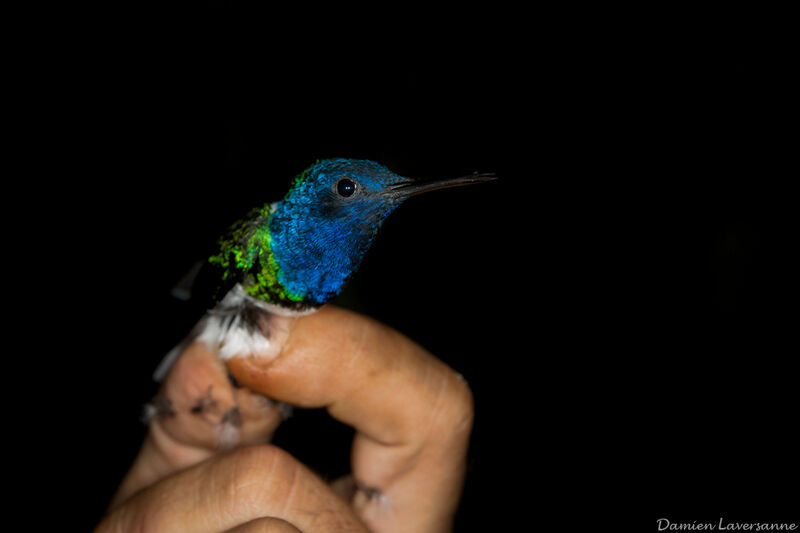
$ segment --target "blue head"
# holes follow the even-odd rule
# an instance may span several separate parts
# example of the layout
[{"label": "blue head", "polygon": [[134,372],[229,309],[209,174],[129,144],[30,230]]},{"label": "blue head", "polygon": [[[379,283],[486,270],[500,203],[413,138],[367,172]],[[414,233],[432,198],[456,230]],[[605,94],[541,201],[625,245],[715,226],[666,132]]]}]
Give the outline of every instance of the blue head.
[{"label": "blue head", "polygon": [[301,295],[306,305],[313,307],[323,304],[339,292],[348,278],[356,271],[380,226],[390,213],[408,197],[428,190],[483,181],[491,178],[485,175],[476,175],[450,180],[421,182],[405,178],[372,161],[348,159],[332,159],[317,162],[295,179],[292,188],[282,201],[277,204],[269,222],[272,253],[279,269],[278,281],[290,294]]}]

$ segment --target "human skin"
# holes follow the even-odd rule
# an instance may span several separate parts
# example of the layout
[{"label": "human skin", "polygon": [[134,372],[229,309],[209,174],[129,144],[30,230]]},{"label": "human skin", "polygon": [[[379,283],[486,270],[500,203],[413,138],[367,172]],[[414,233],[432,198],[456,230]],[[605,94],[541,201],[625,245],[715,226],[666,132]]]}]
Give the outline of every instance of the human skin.
[{"label": "human skin", "polygon": [[[279,348],[271,357],[236,357],[224,363],[199,342],[191,345],[174,365],[159,394],[171,403],[170,413],[154,417],[139,454],[121,484],[96,532],[162,531],[358,532],[451,532],[464,481],[467,447],[473,419],[473,394],[461,376],[405,336],[372,319],[329,305],[309,316],[278,319],[273,337]],[[324,407],[335,418],[356,430],[351,453],[352,474],[329,485],[284,450],[267,443],[282,419],[279,405],[263,397],[304,407]],[[238,406],[236,425],[220,423],[234,405]],[[230,372],[240,387],[233,386],[226,373]],[[236,444],[225,430],[235,429]]]}]

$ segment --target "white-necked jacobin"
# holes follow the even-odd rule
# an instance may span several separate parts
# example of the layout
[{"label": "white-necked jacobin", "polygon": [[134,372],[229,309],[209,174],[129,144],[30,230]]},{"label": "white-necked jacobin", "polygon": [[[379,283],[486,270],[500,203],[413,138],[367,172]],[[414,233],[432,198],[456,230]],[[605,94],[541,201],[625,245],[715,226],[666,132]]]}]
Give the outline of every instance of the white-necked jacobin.
[{"label": "white-necked jacobin", "polygon": [[[434,180],[414,180],[403,177],[372,161],[340,158],[318,161],[295,178],[289,191],[281,201],[255,209],[244,218],[231,226],[227,234],[218,241],[218,251],[208,259],[203,271],[214,278],[212,294],[206,305],[213,307],[199,324],[188,340],[201,339],[223,359],[241,355],[256,354],[269,345],[268,323],[270,314],[294,315],[312,312],[337,295],[356,270],[382,223],[393,210],[410,196],[438,189],[484,182],[495,178],[490,174],[475,174],[452,179]],[[156,371],[155,378],[162,379],[180,350],[176,346]]]}]

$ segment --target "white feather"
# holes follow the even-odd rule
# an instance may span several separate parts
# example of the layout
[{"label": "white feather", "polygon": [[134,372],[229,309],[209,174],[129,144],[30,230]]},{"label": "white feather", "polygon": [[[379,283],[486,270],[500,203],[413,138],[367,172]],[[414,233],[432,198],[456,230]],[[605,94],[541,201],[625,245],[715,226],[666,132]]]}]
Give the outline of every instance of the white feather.
[{"label": "white feather", "polygon": [[[205,344],[209,349],[218,351],[221,359],[226,360],[236,356],[255,355],[264,355],[270,348],[271,344],[268,338],[259,330],[253,331],[247,329],[243,324],[240,316],[235,316],[229,325],[223,323],[227,317],[210,314],[206,318],[197,339]],[[231,290],[222,301],[223,305],[235,306],[241,303],[241,298],[247,295],[236,293],[239,291]]]},{"label": "white feather", "polygon": [[[218,353],[221,359],[226,360],[231,358],[252,355],[266,357],[277,354],[278,350],[275,341],[271,341],[262,331],[249,329],[242,324],[242,319],[239,315],[234,316],[230,325],[226,323],[231,317],[216,314],[212,311],[204,317],[190,336],[174,348],[164,357],[154,373],[153,378],[157,381],[163,381],[173,364],[193,340],[198,340],[204,343],[209,349]],[[295,311],[262,301],[247,295],[241,285],[237,283],[218,304],[222,308],[234,308],[242,306],[246,303],[257,306],[272,316],[270,320],[270,328],[280,327],[281,317],[301,316],[312,313],[317,310],[314,308],[303,311]]]},{"label": "white feather", "polygon": [[[225,318],[211,313],[206,318],[197,339],[203,342],[212,350],[217,350],[221,359],[227,360],[233,357],[250,355],[259,356],[268,356],[274,348],[273,343],[261,330],[252,331],[245,327],[240,316],[235,316],[229,327],[224,324]],[[289,310],[257,299],[247,295],[241,285],[237,284],[234,288],[229,291],[219,304],[222,307],[237,307],[242,305],[246,302],[257,306],[269,313],[281,316],[297,316],[310,313],[315,309],[299,312]]]}]

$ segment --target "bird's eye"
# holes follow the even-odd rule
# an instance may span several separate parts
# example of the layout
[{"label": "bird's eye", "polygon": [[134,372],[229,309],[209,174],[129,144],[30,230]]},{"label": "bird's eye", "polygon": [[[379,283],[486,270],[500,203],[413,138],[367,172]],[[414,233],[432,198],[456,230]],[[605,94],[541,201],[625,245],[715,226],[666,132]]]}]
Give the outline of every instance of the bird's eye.
[{"label": "bird's eye", "polygon": [[352,196],[355,192],[357,187],[355,182],[348,178],[341,178],[336,184],[336,190],[339,195],[343,197],[348,197]]}]

